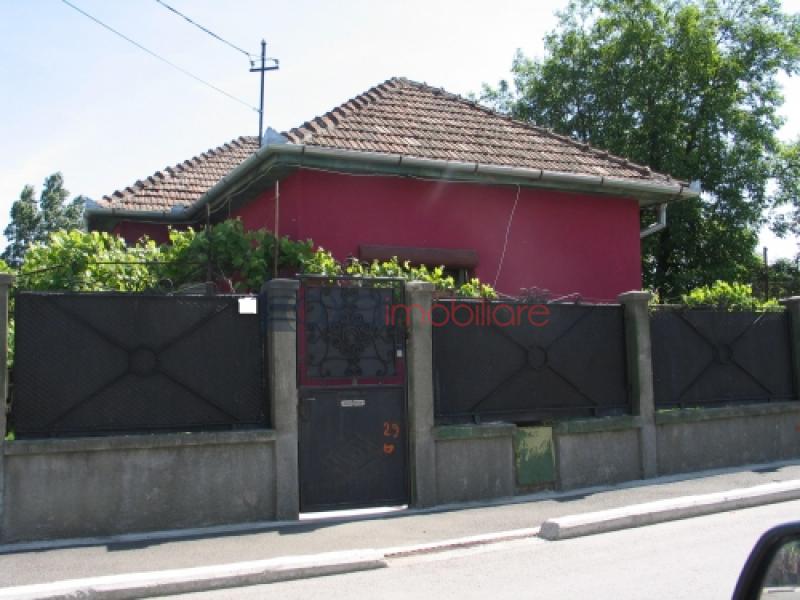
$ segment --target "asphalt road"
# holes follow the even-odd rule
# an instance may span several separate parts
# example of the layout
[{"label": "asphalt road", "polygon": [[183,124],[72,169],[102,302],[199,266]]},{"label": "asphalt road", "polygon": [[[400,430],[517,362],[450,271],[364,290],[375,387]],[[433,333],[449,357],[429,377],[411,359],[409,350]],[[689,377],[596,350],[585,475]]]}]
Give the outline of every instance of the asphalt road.
[{"label": "asphalt road", "polygon": [[742,566],[756,540],[769,527],[783,522],[800,519],[800,500],[564,541],[549,542],[538,539],[516,541],[473,549],[394,560],[387,569],[212,592],[172,596],[184,600],[279,598],[285,600],[315,598],[354,600],[360,599],[429,598],[461,600],[495,598],[626,600],[726,599],[730,597]]}]

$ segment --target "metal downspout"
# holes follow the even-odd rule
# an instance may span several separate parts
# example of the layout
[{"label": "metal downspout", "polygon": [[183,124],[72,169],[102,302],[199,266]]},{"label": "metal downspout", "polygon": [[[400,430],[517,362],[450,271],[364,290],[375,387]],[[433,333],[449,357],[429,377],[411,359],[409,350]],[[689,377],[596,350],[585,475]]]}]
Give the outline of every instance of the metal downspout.
[{"label": "metal downspout", "polygon": [[663,203],[658,206],[658,219],[656,223],[640,231],[640,239],[643,239],[648,236],[658,232],[666,228],[667,224],[667,203]]}]

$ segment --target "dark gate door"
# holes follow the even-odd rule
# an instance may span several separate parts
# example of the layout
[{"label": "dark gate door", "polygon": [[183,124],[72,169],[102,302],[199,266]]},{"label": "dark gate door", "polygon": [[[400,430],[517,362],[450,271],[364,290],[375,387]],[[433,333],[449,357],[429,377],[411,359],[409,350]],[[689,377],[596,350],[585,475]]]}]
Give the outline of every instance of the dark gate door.
[{"label": "dark gate door", "polygon": [[[403,311],[393,311],[392,307],[403,302],[403,284],[397,280],[379,279],[305,277],[300,288],[298,340],[300,500],[302,512],[387,505],[400,505],[408,502],[405,366],[405,325]],[[391,321],[392,312],[403,313],[395,324]]]}]

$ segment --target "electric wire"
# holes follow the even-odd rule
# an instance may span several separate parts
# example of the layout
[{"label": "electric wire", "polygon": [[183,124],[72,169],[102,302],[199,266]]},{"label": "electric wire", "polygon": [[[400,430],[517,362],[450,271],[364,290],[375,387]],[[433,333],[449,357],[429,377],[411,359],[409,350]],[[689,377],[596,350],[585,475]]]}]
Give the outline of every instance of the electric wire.
[{"label": "electric wire", "polygon": [[62,2],[101,26],[159,60],[198,82],[248,108],[256,112],[260,112],[258,108],[203,79],[163,57],[120,32],[73,4],[68,0],[62,0]]},{"label": "electric wire", "polygon": [[508,220],[504,241],[496,275],[494,280],[493,287],[496,288],[501,273],[506,252],[512,224],[514,216],[517,206],[520,194],[520,186],[516,185],[517,189],[513,206]]},{"label": "electric wire", "polygon": [[246,56],[251,63],[255,55],[248,52],[239,47],[206,28],[171,6],[161,0],[154,0],[159,4],[175,14],[214,38]]}]

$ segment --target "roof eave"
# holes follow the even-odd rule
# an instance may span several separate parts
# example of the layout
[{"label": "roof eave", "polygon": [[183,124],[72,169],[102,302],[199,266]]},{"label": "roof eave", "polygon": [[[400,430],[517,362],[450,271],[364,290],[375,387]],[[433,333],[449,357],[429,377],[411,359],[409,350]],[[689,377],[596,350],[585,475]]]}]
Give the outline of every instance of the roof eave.
[{"label": "roof eave", "polygon": [[302,166],[313,158],[328,159],[345,162],[360,163],[372,170],[380,171],[382,167],[411,175],[426,174],[430,177],[437,175],[449,179],[490,183],[517,183],[521,185],[608,194],[620,194],[636,198],[642,206],[646,206],[698,196],[698,192],[691,190],[687,182],[675,181],[670,182],[638,180],[607,176],[569,173],[522,167],[510,167],[487,164],[412,157],[405,155],[348,150],[299,144],[284,144],[270,147],[271,151],[279,155],[291,155],[302,159],[296,166]]},{"label": "roof eave", "polygon": [[243,161],[222,178],[199,198],[196,202],[180,211],[170,210],[141,211],[111,207],[103,207],[97,204],[86,208],[84,212],[87,223],[92,217],[109,218],[125,218],[148,219],[166,223],[180,222],[193,219],[204,206],[212,203],[214,199],[224,194],[240,179],[257,166],[269,154],[269,150],[275,146],[264,146]]},{"label": "roof eave", "polygon": [[411,157],[405,155],[341,149],[293,143],[265,145],[237,166],[200,197],[194,204],[182,211],[140,211],[95,206],[86,209],[87,219],[94,217],[149,219],[167,223],[190,220],[197,217],[205,206],[210,206],[233,191],[236,184],[256,169],[262,161],[272,158],[285,165],[297,167],[325,165],[326,161],[334,161],[340,166],[345,163],[357,170],[365,170],[378,174],[382,172],[429,178],[439,177],[456,181],[511,184],[595,193],[624,195],[636,198],[643,207],[698,196],[685,182],[658,182],[552,171],[522,167],[510,167],[486,164]]}]

